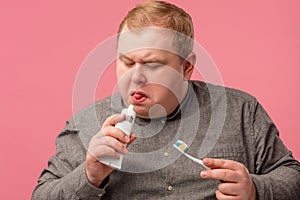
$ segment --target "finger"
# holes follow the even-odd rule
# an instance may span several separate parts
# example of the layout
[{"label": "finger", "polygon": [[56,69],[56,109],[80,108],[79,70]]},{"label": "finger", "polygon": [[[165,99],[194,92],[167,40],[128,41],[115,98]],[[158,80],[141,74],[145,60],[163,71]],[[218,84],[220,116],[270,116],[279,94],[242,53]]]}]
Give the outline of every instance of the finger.
[{"label": "finger", "polygon": [[202,170],[200,174],[200,175],[202,178],[206,178],[216,180],[221,180],[227,182],[238,182],[239,180],[239,176],[237,172],[232,170],[224,169],[212,169],[210,170]]},{"label": "finger", "polygon": [[115,114],[113,115],[112,115],[105,120],[102,126],[102,128],[108,127],[109,126],[113,126],[119,122],[123,121],[124,119],[125,121],[125,114]]},{"label": "finger", "polygon": [[238,184],[236,183],[220,183],[218,186],[218,190],[222,193],[228,195],[236,195],[234,196],[238,195],[241,189],[240,189]]},{"label": "finger", "polygon": [[203,163],[207,166],[211,168],[219,168],[223,169],[240,170],[242,166],[242,164],[241,163],[231,160],[220,159],[210,158],[204,158],[203,161]]},{"label": "finger", "polygon": [[135,133],[132,133],[130,137],[130,142],[129,140],[128,145],[130,145],[137,137]]},{"label": "finger", "polygon": [[120,155],[119,153],[118,153],[112,148],[111,147],[102,145],[103,146],[98,146],[88,150],[89,154],[95,158],[99,161],[102,159],[100,158],[107,157],[112,157],[118,159],[119,159]]},{"label": "finger", "polygon": [[111,147],[111,148],[120,153],[124,154],[128,153],[128,151],[126,147],[125,147],[123,143],[122,143],[118,140],[112,137],[106,136],[105,137],[97,138],[93,141],[92,145],[94,145],[91,147],[106,146]]},{"label": "finger", "polygon": [[114,127],[115,126],[109,126],[107,127],[102,129],[97,137],[101,138],[101,137],[105,136],[109,136],[117,139],[124,143],[126,143],[130,142],[130,138],[123,132],[119,129]]},{"label": "finger", "polygon": [[224,194],[218,190],[216,190],[215,195],[216,193],[216,198],[219,200],[233,200],[238,199],[238,196],[228,195]]}]

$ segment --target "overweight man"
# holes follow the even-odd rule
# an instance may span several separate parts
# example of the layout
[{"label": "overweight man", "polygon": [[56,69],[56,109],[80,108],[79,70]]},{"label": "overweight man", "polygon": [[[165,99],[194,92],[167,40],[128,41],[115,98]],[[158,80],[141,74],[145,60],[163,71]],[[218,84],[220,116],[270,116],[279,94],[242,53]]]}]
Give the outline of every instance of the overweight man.
[{"label": "overweight man", "polygon": [[[278,131],[269,116],[254,97],[241,91],[190,79],[196,63],[196,55],[193,50],[194,31],[191,17],[183,10],[174,5],[160,1],[150,1],[141,4],[130,10],[119,26],[116,71],[119,92],[109,97],[96,102],[77,113],[68,121],[64,130],[56,138],[56,152],[49,160],[47,168],[43,170],[32,196],[33,200],[52,199],[92,200],[97,199],[202,199],[281,199],[297,199],[300,195],[300,164],[282,142],[278,135]],[[132,104],[137,115],[130,137],[114,125],[123,121],[127,117],[120,111]],[[178,140],[184,141],[189,147],[188,153],[204,161],[206,168],[182,155],[173,145]],[[122,155],[122,169],[116,169],[101,162],[104,157],[119,159]]]}]

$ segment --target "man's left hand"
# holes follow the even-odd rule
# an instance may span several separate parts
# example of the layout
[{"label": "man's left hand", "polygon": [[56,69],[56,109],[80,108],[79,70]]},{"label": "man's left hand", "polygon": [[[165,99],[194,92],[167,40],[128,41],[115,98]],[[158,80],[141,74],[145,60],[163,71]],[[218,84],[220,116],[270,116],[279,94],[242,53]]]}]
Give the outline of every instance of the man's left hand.
[{"label": "man's left hand", "polygon": [[242,164],[238,162],[230,160],[218,159],[208,158],[203,159],[203,163],[207,166],[211,168],[210,170],[205,170],[201,171],[200,176],[201,178],[205,178],[219,180],[222,182],[218,185],[218,189],[216,191],[216,198],[219,200],[225,200],[229,199],[232,200],[236,199],[255,200],[256,198],[256,188],[254,184],[246,167]]}]

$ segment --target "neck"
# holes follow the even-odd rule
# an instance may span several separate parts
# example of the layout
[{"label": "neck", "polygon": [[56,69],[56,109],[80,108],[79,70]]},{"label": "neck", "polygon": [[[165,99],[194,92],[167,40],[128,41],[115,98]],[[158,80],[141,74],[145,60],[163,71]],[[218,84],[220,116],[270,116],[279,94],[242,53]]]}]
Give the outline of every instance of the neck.
[{"label": "neck", "polygon": [[173,102],[171,100],[167,100],[169,104],[163,105],[156,104],[152,106],[151,107],[148,112],[146,116],[142,116],[138,115],[140,118],[147,119],[153,119],[168,118],[166,119],[172,118],[177,115],[180,110],[180,106],[185,99],[187,95],[188,91],[189,85],[188,81],[184,81],[182,84],[182,87],[175,92],[173,92],[177,94],[177,96],[174,95]]}]

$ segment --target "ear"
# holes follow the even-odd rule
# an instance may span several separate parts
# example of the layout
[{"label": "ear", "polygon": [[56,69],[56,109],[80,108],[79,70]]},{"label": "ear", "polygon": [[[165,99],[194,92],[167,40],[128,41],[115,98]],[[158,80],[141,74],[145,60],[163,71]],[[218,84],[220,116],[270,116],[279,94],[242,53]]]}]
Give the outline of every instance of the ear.
[{"label": "ear", "polygon": [[189,53],[185,60],[183,62],[183,71],[184,77],[186,80],[190,80],[191,77],[194,69],[194,65],[196,64],[196,56],[194,52],[190,52],[192,53]]}]

